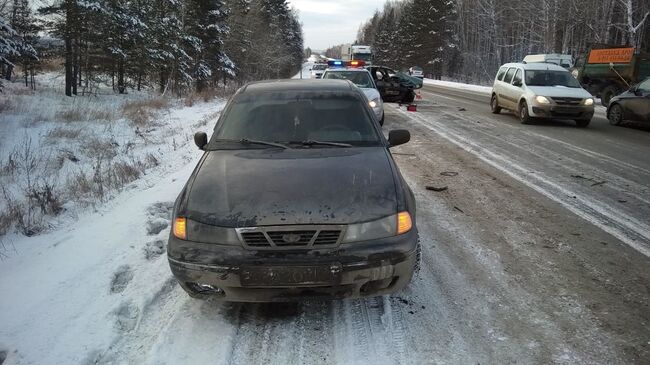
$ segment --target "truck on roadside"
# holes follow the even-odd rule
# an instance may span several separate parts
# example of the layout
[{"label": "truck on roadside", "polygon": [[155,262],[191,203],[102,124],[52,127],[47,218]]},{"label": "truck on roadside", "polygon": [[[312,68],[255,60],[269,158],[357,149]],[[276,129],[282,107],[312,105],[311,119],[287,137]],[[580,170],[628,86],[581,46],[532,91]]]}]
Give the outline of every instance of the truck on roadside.
[{"label": "truck on roadside", "polygon": [[363,61],[367,65],[372,65],[372,50],[370,46],[364,45],[360,45],[344,44],[341,48],[341,61]]},{"label": "truck on roadside", "polygon": [[523,63],[552,63],[570,70],[574,66],[574,62],[573,57],[569,54],[534,54],[532,55],[528,55],[523,58]]},{"label": "truck on roadside", "polygon": [[642,81],[650,75],[650,53],[644,52],[635,53],[634,48],[606,45],[592,45],[583,57],[579,58],[576,63],[576,67],[571,70],[572,74],[581,84],[587,90],[593,95],[600,98],[603,106],[607,106],[613,97],[628,89],[633,85]]}]

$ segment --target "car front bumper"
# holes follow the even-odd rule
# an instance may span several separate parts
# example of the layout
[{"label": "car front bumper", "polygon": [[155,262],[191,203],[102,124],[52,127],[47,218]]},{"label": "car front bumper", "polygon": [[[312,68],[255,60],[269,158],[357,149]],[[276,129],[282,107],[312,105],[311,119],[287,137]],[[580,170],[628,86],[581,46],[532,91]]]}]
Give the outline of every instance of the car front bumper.
[{"label": "car front bumper", "polygon": [[[380,295],[395,292],[407,286],[412,277],[417,258],[417,232],[415,228],[408,233],[398,236],[378,240],[341,244],[338,248],[316,250],[268,251],[249,250],[239,246],[209,244],[179,240],[171,235],[168,246],[168,259],[172,272],[183,288],[194,297],[215,297],[228,301],[255,302],[268,302],[289,301],[307,298],[338,299]],[[197,284],[210,285],[219,291],[207,293],[198,290]]]},{"label": "car front bumper", "polygon": [[591,119],[594,113],[594,106],[574,105],[542,104],[534,103],[532,107],[531,117],[559,119],[578,119],[582,120]]}]

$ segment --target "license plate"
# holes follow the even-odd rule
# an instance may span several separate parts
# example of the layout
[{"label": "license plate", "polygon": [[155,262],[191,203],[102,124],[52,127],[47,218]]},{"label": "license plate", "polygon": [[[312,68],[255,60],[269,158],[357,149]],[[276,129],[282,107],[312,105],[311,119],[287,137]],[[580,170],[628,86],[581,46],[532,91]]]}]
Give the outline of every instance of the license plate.
[{"label": "license plate", "polygon": [[331,267],[327,266],[274,266],[266,267],[262,266],[260,267],[242,267],[240,274],[240,278],[242,286],[255,286],[259,287],[280,286],[319,286],[334,285],[338,277],[337,272],[333,271]]}]

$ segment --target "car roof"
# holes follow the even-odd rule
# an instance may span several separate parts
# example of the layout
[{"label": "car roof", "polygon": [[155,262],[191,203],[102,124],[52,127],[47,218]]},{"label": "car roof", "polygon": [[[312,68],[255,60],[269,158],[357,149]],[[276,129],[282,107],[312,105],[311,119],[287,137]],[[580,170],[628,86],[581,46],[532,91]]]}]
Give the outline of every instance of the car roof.
[{"label": "car roof", "polygon": [[568,72],[566,69],[558,65],[551,63],[544,63],[538,62],[540,63],[534,62],[536,63],[506,63],[500,67],[517,67],[521,68],[525,70],[540,70],[561,71]]},{"label": "car roof", "polygon": [[318,79],[320,80],[308,79],[285,79],[283,80],[269,80],[252,82],[245,85],[240,92],[245,93],[250,93],[274,91],[285,91],[289,90],[306,91],[340,91],[348,91],[352,92],[355,90],[354,85],[350,81],[346,80]]}]

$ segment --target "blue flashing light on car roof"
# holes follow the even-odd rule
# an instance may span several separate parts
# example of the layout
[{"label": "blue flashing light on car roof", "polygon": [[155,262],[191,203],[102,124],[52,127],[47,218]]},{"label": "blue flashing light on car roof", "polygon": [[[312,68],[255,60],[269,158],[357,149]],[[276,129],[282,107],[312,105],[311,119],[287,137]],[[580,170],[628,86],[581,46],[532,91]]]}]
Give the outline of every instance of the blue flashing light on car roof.
[{"label": "blue flashing light on car roof", "polygon": [[343,67],[344,65],[343,61],[339,60],[331,60],[327,62],[329,67]]}]

